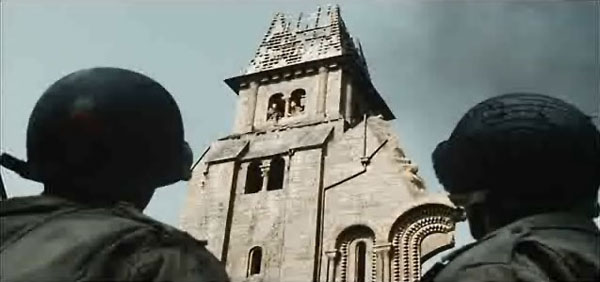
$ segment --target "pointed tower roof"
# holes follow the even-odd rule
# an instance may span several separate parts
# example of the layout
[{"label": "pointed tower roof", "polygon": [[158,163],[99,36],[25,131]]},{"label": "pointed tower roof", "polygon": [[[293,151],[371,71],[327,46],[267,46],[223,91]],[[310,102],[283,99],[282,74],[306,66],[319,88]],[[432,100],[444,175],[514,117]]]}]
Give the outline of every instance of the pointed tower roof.
[{"label": "pointed tower roof", "polygon": [[353,78],[360,82],[367,92],[365,97],[373,108],[377,109],[386,120],[395,119],[394,115],[373,85],[369,73],[360,42],[351,37],[341,17],[339,5],[332,6],[328,5],[325,9],[318,7],[316,12],[308,15],[291,16],[280,13],[275,14],[267,31],[248,67],[242,71],[240,75],[226,79],[225,83],[237,94],[240,88],[248,86],[248,81],[254,79],[269,80],[265,77],[281,77],[276,73],[284,69],[298,69],[304,66],[323,64],[334,65],[341,63],[345,65],[345,69],[350,70],[354,73]]},{"label": "pointed tower roof", "polygon": [[301,14],[297,17],[286,16],[282,13],[276,13],[254,57],[251,61],[249,67],[245,70],[244,75],[302,63],[344,55],[355,55],[360,62],[364,72],[368,71],[361,52],[355,45],[353,40],[349,34],[340,15],[340,7],[336,6],[329,6],[325,9],[319,7],[315,13],[305,15]]}]

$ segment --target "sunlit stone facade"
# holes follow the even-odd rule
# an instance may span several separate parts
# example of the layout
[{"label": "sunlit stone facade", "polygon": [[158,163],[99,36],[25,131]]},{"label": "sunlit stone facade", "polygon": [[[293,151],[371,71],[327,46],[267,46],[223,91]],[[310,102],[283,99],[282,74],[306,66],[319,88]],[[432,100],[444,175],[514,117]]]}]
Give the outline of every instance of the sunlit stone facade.
[{"label": "sunlit stone facade", "polygon": [[292,18],[276,14],[246,72],[225,81],[239,97],[233,133],[214,142],[193,170],[185,209],[182,215],[181,227],[197,238],[208,242],[207,248],[224,262],[233,281],[309,281],[368,282],[415,281],[421,274],[421,263],[436,253],[453,246],[454,225],[457,214],[445,196],[428,192],[390,127],[394,115],[372,84],[360,44],[351,38],[341,18],[339,7],[326,7],[312,14]]}]

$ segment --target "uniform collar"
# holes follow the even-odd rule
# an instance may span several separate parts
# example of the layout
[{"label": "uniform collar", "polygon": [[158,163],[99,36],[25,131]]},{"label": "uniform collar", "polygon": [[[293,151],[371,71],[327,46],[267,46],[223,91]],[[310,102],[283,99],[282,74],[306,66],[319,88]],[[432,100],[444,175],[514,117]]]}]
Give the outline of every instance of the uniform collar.
[{"label": "uniform collar", "polygon": [[39,195],[35,196],[15,197],[0,201],[0,215],[4,216],[12,214],[17,214],[25,211],[29,213],[34,212],[50,212],[67,207],[75,207],[79,204],[59,197],[47,195]]},{"label": "uniform collar", "polygon": [[551,213],[546,213],[533,215],[520,219],[502,227],[488,234],[477,242],[480,242],[496,236],[500,233],[510,230],[513,232],[520,231],[519,233],[534,229],[538,230],[545,229],[564,229],[577,230],[595,234],[599,234],[600,232],[598,228],[591,218],[579,214],[566,212],[555,212]]},{"label": "uniform collar", "polygon": [[[581,215],[573,213],[549,213],[539,214],[523,218],[502,227],[488,234],[482,238],[476,241],[461,247],[448,254],[442,258],[442,264],[447,264],[452,260],[476,246],[484,244],[484,242],[489,240],[498,236],[503,236],[507,238],[525,236],[533,230],[553,229],[574,230],[598,235],[600,232],[598,228],[591,218]],[[502,252],[488,254],[486,257],[486,262],[494,263],[507,261],[506,253]],[[476,263],[482,263],[481,260]]]},{"label": "uniform collar", "polygon": [[45,194],[40,195],[20,197],[15,197],[0,201],[0,215],[4,216],[12,214],[27,213],[47,213],[67,208],[101,208],[120,207],[132,212],[137,210],[132,204],[122,201],[111,204],[101,203],[94,203],[86,204],[53,195]]},{"label": "uniform collar", "polygon": [[472,247],[478,243],[479,242],[472,242],[462,246],[455,250],[454,250],[441,258],[442,263],[446,263],[453,260],[456,257],[464,252],[468,250]]}]

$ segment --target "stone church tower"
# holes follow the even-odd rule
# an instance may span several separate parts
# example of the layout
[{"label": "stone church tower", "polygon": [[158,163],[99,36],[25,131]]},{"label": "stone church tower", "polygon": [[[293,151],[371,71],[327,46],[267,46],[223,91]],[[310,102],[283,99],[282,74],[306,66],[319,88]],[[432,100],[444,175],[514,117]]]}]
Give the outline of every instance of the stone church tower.
[{"label": "stone church tower", "polygon": [[349,36],[338,7],[328,7],[310,15],[291,18],[277,13],[245,73],[225,81],[239,97],[233,133],[214,142],[194,168],[181,227],[198,239],[207,240],[207,248],[223,261],[233,281],[298,282],[303,281],[370,282],[415,281],[421,274],[421,263],[436,253],[453,246],[454,224],[459,215],[445,196],[427,193],[416,168],[406,156],[390,126],[395,116],[372,84],[361,46]]}]

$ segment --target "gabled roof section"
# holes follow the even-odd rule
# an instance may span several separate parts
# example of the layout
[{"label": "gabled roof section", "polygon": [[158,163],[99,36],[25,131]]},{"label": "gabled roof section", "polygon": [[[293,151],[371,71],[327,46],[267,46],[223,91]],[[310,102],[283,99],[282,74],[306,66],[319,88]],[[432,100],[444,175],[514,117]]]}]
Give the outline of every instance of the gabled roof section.
[{"label": "gabled roof section", "polygon": [[325,9],[319,7],[315,13],[305,15],[301,14],[296,17],[287,16],[282,13],[276,13],[256,53],[249,66],[244,73],[246,75],[297,64],[345,55],[354,55],[361,68],[367,74],[366,64],[361,51],[350,36],[340,15],[340,7],[336,6],[329,6]]},{"label": "gabled roof section", "polygon": [[242,160],[246,160],[266,157],[289,152],[289,150],[297,150],[308,149],[322,146],[328,139],[332,131],[332,126],[323,126],[325,127],[310,128],[308,127],[289,130],[280,132],[276,139],[257,140],[253,140],[250,142],[248,151],[245,155],[241,156]]},{"label": "gabled roof section", "polygon": [[214,143],[210,148],[207,155],[204,159],[206,163],[210,163],[217,162],[227,161],[238,158],[243,152],[247,149],[249,141],[245,140],[221,140]]}]

